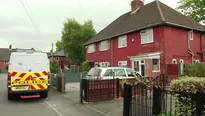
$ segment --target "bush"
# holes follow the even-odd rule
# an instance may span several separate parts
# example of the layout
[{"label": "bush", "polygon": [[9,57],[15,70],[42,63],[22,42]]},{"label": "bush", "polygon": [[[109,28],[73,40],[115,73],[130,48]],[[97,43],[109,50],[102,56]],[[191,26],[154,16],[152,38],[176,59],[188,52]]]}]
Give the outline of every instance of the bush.
[{"label": "bush", "polygon": [[178,80],[173,80],[170,85],[170,89],[174,91],[181,92],[186,92],[190,94],[195,94],[197,90],[198,91],[205,92],[205,78],[196,77],[192,77],[182,76],[181,78],[180,76]]},{"label": "bush", "polygon": [[191,77],[205,77],[205,63],[197,63],[195,64],[186,64],[184,70],[184,75]]},{"label": "bush", "polygon": [[[177,80],[173,80],[170,85],[170,89],[173,91],[178,92],[183,94],[180,94],[175,94],[176,100],[175,98],[176,109],[180,109],[180,112],[176,112],[179,114],[177,115],[182,115],[186,113],[188,110],[188,116],[195,110],[195,105],[193,104],[194,98],[193,100],[191,96],[194,94],[196,94],[197,90],[199,92],[205,92],[205,78],[194,77],[190,77],[185,76],[181,77]],[[188,93],[186,94],[183,93]]]},{"label": "bush", "polygon": [[89,62],[88,61],[84,61],[82,65],[83,71],[85,73],[87,73],[90,69]]},{"label": "bush", "polygon": [[51,73],[55,73],[56,74],[60,72],[60,67],[57,61],[56,60],[52,60],[51,62],[50,60],[50,69]]}]

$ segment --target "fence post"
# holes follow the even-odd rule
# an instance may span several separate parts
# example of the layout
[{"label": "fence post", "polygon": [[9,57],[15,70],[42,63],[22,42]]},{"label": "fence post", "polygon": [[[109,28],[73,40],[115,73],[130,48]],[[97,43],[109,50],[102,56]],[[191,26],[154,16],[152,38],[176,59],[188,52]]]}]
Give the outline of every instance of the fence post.
[{"label": "fence post", "polygon": [[132,86],[130,84],[124,83],[124,94],[123,109],[123,116],[130,116],[130,112],[131,106],[130,104],[132,99]]},{"label": "fence post", "polygon": [[81,74],[80,83],[80,103],[84,104],[83,103],[83,75],[84,74],[80,73]]},{"label": "fence post", "polygon": [[117,98],[119,98],[119,94],[120,84],[119,78],[117,78],[116,81],[116,86]]},{"label": "fence post", "polygon": [[65,85],[66,87],[65,79],[65,75],[63,75],[63,72],[61,76],[62,76],[61,82],[62,80],[62,84],[61,88],[62,87],[61,91],[64,95],[65,91]]},{"label": "fence post", "polygon": [[204,116],[203,109],[204,100],[204,96],[202,92],[197,92],[196,95],[196,116]]},{"label": "fence post", "polygon": [[161,98],[162,100],[161,95],[161,91],[159,87],[154,87],[153,90],[153,99],[152,112],[154,116],[156,116],[161,113]]}]

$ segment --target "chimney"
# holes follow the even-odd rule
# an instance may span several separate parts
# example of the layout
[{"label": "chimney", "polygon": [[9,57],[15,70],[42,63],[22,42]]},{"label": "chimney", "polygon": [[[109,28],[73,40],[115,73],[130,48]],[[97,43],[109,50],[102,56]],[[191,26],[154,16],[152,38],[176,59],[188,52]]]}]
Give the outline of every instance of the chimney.
[{"label": "chimney", "polygon": [[144,5],[144,0],[132,0],[131,5],[131,14],[132,14],[139,10],[140,7]]}]

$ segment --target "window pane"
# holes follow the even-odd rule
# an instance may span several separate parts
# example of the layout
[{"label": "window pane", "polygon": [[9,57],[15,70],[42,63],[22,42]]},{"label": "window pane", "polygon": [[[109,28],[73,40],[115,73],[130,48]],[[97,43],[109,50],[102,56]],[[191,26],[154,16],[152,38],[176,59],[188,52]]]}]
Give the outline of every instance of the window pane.
[{"label": "window pane", "polygon": [[105,76],[113,76],[113,73],[111,69],[108,69],[105,73],[104,77]]},{"label": "window pane", "polygon": [[139,72],[139,61],[134,61],[134,70],[138,72]]},{"label": "window pane", "polygon": [[129,77],[137,77],[137,76],[133,70],[127,69],[126,70],[127,72]]},{"label": "window pane", "polygon": [[159,68],[160,64],[159,59],[154,59],[152,60],[153,62],[152,61],[153,66],[152,64],[153,71],[159,71],[160,69]]},{"label": "window pane", "polygon": [[115,75],[116,76],[126,76],[125,70],[123,69],[114,69]]}]

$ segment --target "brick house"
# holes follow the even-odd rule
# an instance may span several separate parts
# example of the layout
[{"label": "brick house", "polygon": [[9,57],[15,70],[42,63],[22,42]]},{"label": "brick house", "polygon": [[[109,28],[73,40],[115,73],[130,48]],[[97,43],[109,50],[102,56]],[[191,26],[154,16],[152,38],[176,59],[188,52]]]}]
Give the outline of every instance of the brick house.
[{"label": "brick house", "polygon": [[151,3],[144,5],[143,0],[133,0],[131,3],[131,11],[122,15],[98,33],[84,44],[86,49],[86,58],[90,63],[100,64],[100,66],[123,66],[133,68],[141,74],[145,76],[154,76],[165,71],[165,63],[172,64],[182,63],[204,62],[205,53],[205,30],[204,26],[203,26],[166,5],[157,0]]},{"label": "brick house", "polygon": [[71,63],[70,62],[66,57],[65,53],[63,52],[65,51],[60,50],[62,51],[57,51],[52,54],[54,55],[49,54],[49,56],[48,56],[51,61],[52,59],[52,58],[58,61],[59,65],[61,68],[62,69],[66,68],[70,68]]}]

